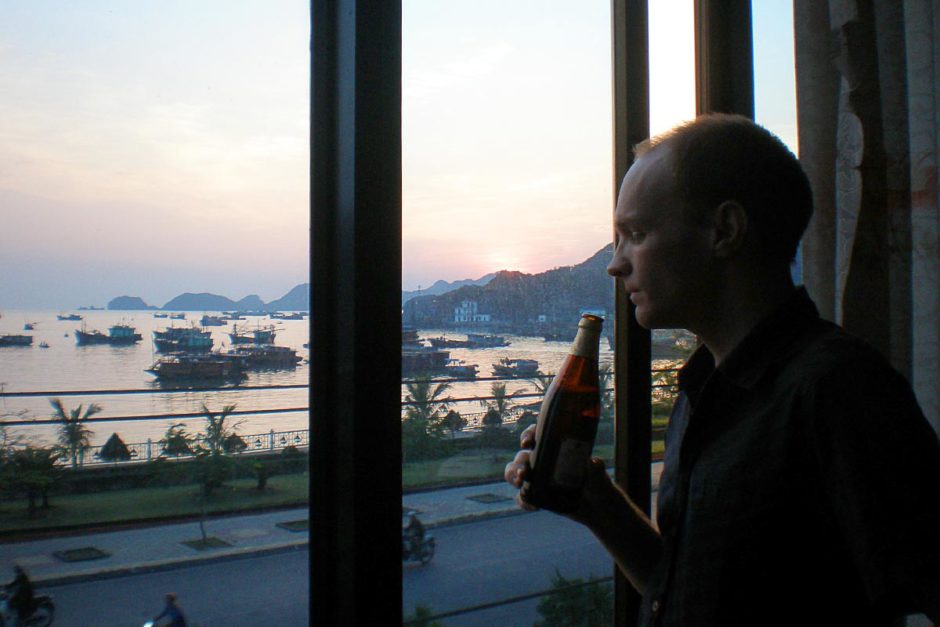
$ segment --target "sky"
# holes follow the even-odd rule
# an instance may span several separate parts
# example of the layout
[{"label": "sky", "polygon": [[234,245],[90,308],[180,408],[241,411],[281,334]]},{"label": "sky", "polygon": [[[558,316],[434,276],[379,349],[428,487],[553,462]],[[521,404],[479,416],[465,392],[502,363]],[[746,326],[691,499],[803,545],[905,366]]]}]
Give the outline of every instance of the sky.
[{"label": "sky", "polygon": [[[0,5],[0,183],[0,309],[69,309],[131,294],[158,306],[182,292],[210,292],[238,299],[252,293],[269,302],[308,279],[309,11],[305,0],[7,0]],[[610,241],[612,201],[609,0],[403,0],[403,289],[416,289],[436,281],[475,278],[503,268],[534,273],[584,260]],[[691,0],[651,1],[651,124],[655,133],[693,115]],[[790,0],[754,0],[757,118],[795,147]]]}]

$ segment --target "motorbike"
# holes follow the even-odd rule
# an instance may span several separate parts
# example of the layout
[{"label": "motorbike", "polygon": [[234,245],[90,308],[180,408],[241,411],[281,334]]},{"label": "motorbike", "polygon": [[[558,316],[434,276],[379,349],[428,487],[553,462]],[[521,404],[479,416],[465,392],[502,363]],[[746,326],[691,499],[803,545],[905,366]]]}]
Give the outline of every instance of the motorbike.
[{"label": "motorbike", "polygon": [[406,562],[411,561],[419,562],[423,565],[431,561],[435,552],[436,542],[434,538],[431,534],[426,533],[422,539],[417,543],[417,547],[412,547],[413,542],[411,538],[403,536],[402,560]]},{"label": "motorbike", "polygon": [[[53,623],[54,615],[54,605],[50,596],[46,595],[34,595],[32,605],[32,610],[27,618],[20,620],[19,624],[28,627],[47,627]],[[9,605],[9,596],[8,591],[4,588],[0,593],[0,627],[13,623],[13,612]]]}]

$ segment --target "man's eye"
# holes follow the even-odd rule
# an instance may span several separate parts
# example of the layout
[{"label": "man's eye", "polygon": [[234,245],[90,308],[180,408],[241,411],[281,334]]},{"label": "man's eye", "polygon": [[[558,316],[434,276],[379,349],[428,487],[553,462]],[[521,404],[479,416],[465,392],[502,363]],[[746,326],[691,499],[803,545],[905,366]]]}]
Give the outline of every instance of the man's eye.
[{"label": "man's eye", "polygon": [[630,232],[628,236],[630,243],[637,244],[642,242],[646,234],[642,232]]}]

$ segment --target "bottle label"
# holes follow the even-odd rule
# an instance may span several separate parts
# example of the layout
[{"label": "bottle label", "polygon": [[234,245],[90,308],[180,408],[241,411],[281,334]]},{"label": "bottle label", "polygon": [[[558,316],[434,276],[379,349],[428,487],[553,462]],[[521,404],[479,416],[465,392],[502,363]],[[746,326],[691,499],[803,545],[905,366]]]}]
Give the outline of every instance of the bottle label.
[{"label": "bottle label", "polygon": [[553,481],[560,486],[568,488],[580,488],[583,482],[585,471],[592,448],[590,443],[578,439],[566,438],[561,444],[553,475]]}]

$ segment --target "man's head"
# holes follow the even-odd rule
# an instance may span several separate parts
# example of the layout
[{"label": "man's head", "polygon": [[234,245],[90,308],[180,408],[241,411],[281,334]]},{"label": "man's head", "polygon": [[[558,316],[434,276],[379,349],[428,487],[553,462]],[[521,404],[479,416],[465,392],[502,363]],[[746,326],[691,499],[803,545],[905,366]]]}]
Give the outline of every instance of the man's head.
[{"label": "man's head", "polygon": [[695,328],[707,319],[717,293],[725,289],[732,273],[773,276],[785,274],[813,208],[808,182],[795,158],[777,138],[744,117],[708,114],[638,147],[636,162],[624,178],[615,215],[617,247],[607,272],[619,278],[637,308],[637,320],[646,328]]},{"label": "man's head", "polygon": [[743,207],[760,244],[761,252],[770,260],[793,261],[798,245],[812,215],[813,201],[809,182],[797,159],[781,140],[746,117],[727,114],[707,114],[637,146],[637,157],[657,148],[666,148],[671,152],[673,176],[680,196],[688,206],[692,220],[709,220],[711,211],[725,201],[735,201]]}]

